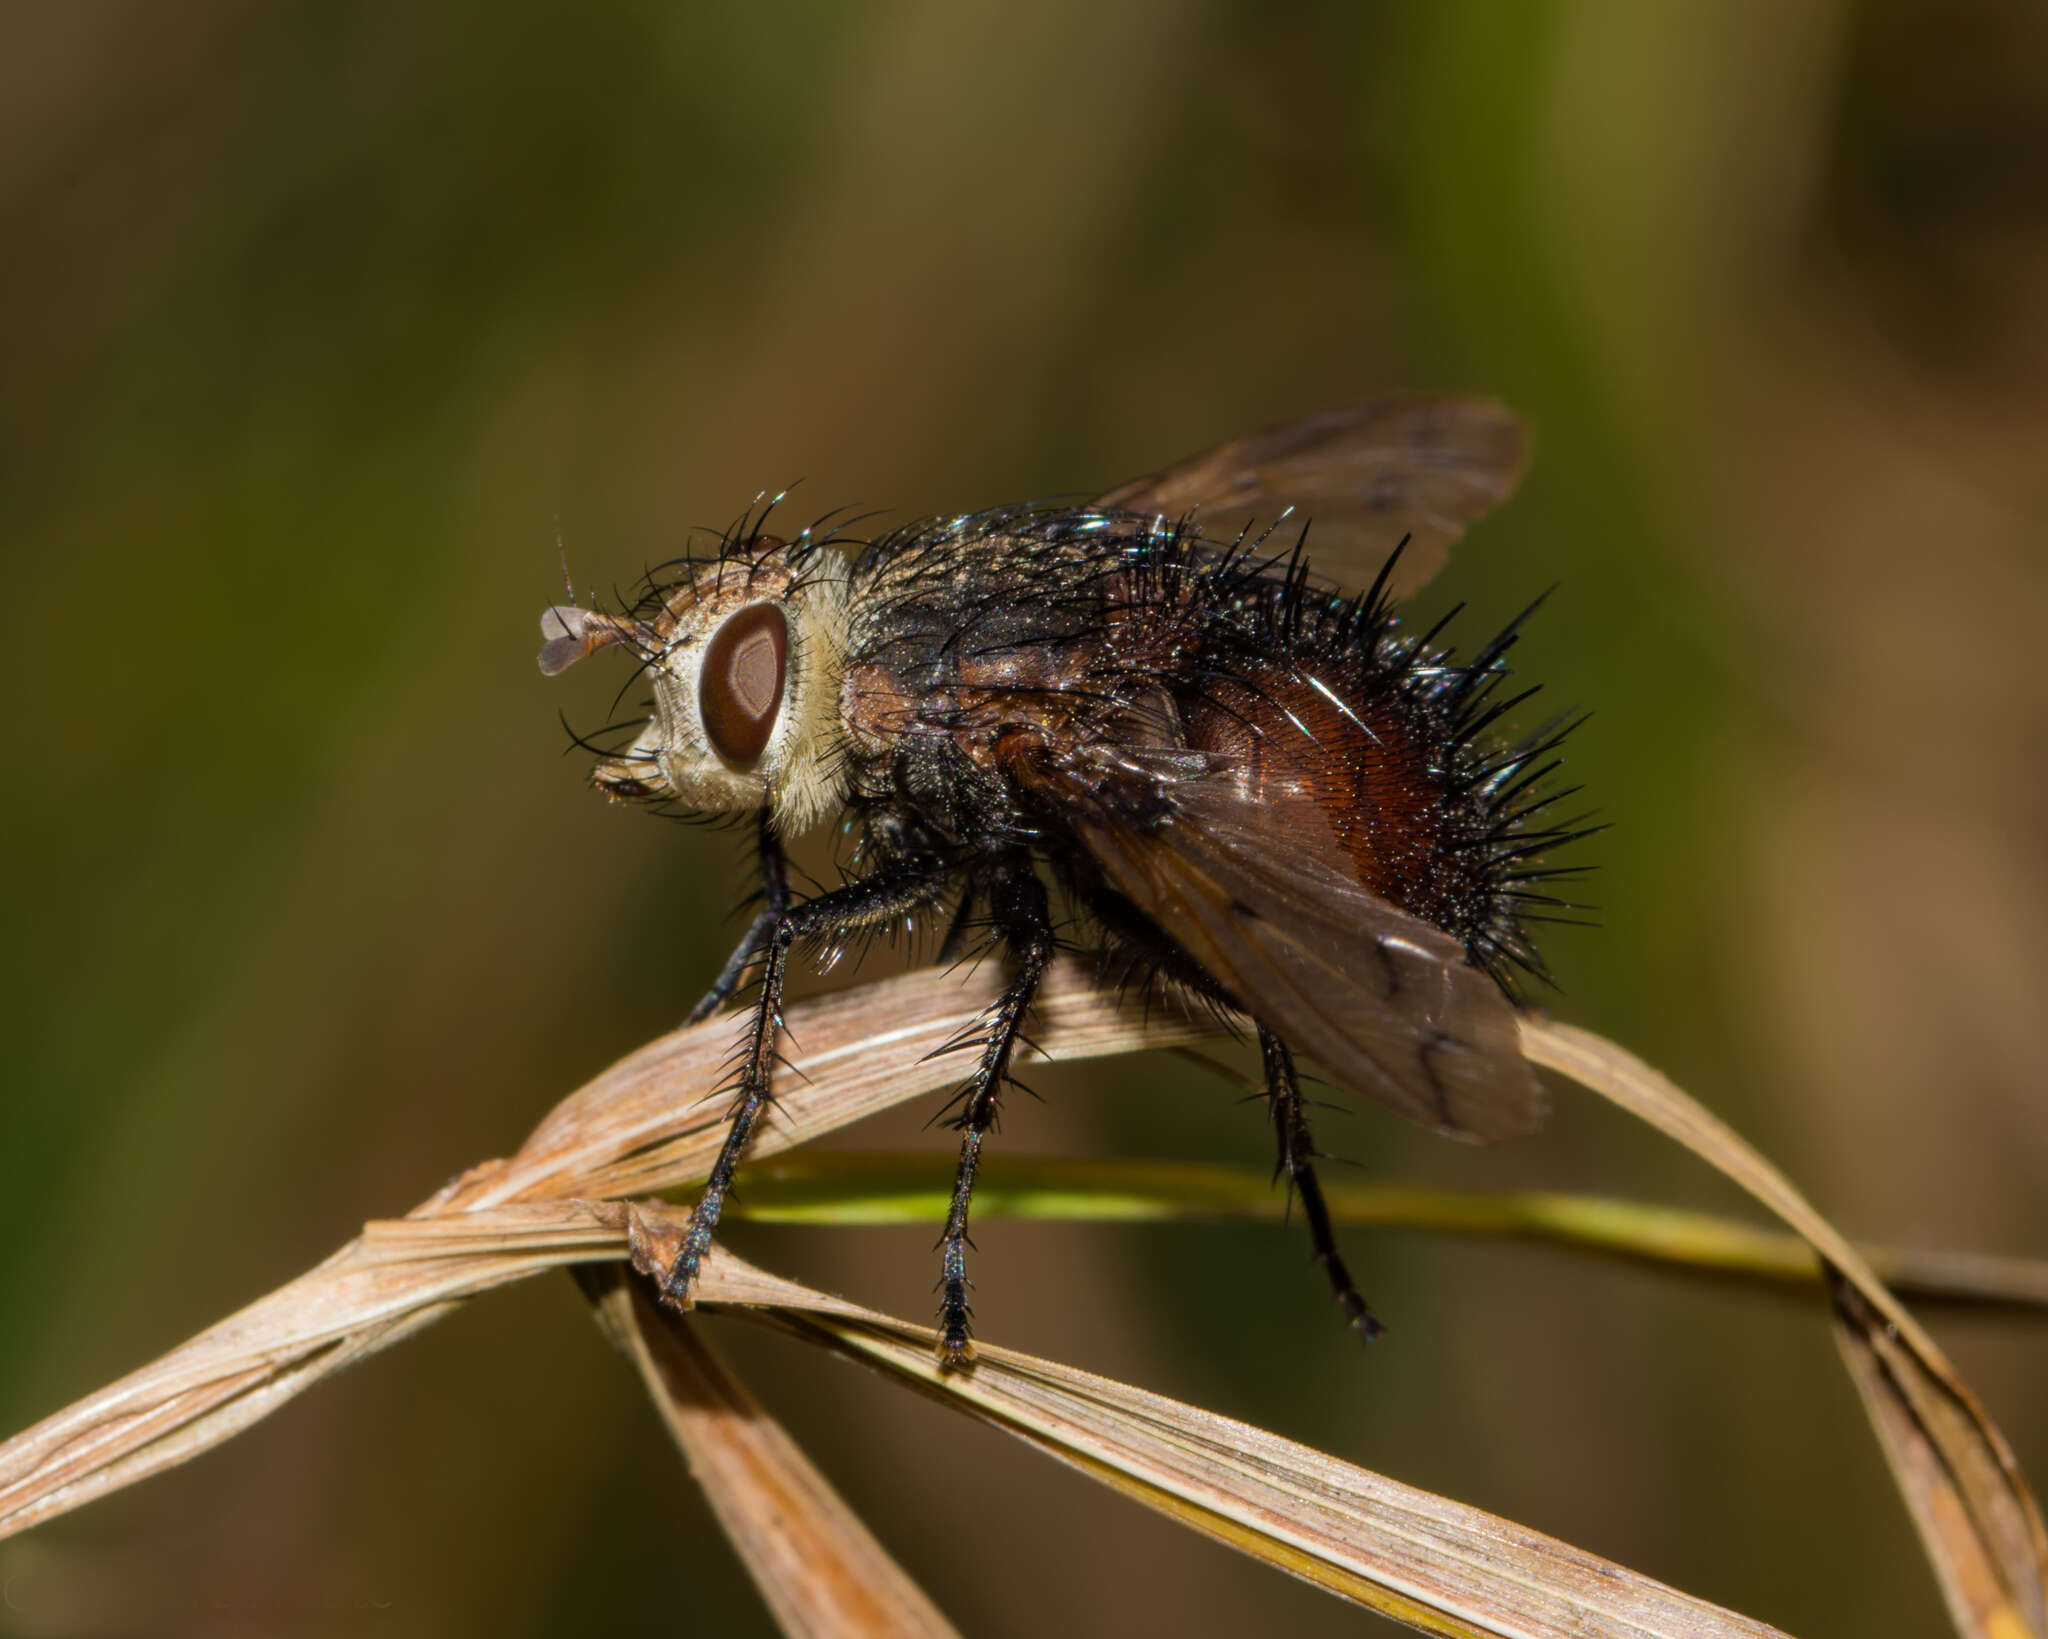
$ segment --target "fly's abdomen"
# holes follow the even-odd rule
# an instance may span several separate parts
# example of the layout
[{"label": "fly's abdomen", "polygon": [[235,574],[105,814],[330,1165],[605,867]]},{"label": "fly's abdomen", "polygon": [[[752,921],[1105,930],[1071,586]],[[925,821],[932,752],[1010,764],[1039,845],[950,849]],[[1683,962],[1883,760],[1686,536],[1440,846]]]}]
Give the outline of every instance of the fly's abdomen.
[{"label": "fly's abdomen", "polygon": [[1354,669],[1278,657],[1266,663],[1235,666],[1183,706],[1192,748],[1227,755],[1263,791],[1278,799],[1309,798],[1336,838],[1361,887],[1467,942],[1476,916],[1484,918],[1489,887],[1483,850],[1470,845],[1485,824],[1456,779],[1454,752],[1433,712],[1396,690],[1364,688]]}]

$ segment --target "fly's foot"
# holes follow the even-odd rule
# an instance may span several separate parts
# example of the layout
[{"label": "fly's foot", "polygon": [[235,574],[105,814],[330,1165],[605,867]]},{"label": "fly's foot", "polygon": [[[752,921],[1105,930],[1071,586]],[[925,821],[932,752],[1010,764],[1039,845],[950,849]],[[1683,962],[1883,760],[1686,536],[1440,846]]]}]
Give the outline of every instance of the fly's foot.
[{"label": "fly's foot", "polygon": [[964,1327],[956,1330],[949,1326],[942,1333],[937,1349],[938,1366],[943,1374],[970,1369],[976,1360],[974,1346]]},{"label": "fly's foot", "polygon": [[629,1252],[634,1269],[653,1283],[662,1302],[685,1312],[694,1306],[694,1288],[710,1238],[709,1226],[700,1226],[696,1213],[680,1237],[666,1222],[651,1221],[636,1208],[629,1213],[627,1225]]},{"label": "fly's foot", "polygon": [[694,1306],[694,1289],[702,1263],[708,1252],[723,1198],[708,1190],[694,1209],[679,1249],[657,1276],[659,1295],[666,1304],[680,1311],[687,1311]]},{"label": "fly's foot", "polygon": [[657,1290],[662,1302],[679,1311],[687,1311],[694,1307],[693,1292],[698,1273],[699,1260],[686,1253],[679,1255],[656,1276]]},{"label": "fly's foot", "polygon": [[959,1241],[949,1241],[946,1246],[947,1273],[940,1283],[941,1299],[937,1356],[942,1373],[962,1370],[974,1364],[975,1352],[971,1337],[971,1307],[967,1298],[971,1285],[964,1275],[964,1238]]}]

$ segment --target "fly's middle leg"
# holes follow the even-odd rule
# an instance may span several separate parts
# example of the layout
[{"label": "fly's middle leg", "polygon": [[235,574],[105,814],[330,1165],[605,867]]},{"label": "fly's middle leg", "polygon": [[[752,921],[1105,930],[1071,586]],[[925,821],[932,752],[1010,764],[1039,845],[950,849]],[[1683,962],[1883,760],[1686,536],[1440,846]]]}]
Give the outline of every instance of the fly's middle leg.
[{"label": "fly's middle leg", "polygon": [[1001,1090],[1008,1077],[1013,1050],[1043,975],[1056,948],[1044,887],[1027,861],[995,877],[988,890],[990,917],[1018,966],[1014,977],[985,1019],[980,1036],[981,1054],[975,1070],[957,1097],[958,1112],[952,1122],[963,1134],[950,1211],[940,1245],[942,1257],[939,1360],[942,1368],[953,1371],[972,1361],[970,1287],[966,1272],[970,1202],[984,1137],[997,1123]]}]

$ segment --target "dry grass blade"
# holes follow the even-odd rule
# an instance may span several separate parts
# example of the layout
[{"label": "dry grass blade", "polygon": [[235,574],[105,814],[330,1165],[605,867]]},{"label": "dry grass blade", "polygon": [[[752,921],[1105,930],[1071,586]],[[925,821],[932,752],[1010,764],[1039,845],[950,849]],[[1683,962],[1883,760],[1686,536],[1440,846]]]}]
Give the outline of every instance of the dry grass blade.
[{"label": "dry grass blade", "polygon": [[[706,1268],[700,1302],[739,1304],[1016,1436],[1167,1515],[1315,1585],[1427,1632],[1450,1635],[1572,1636],[1576,1639],[1751,1639],[1778,1632],[1498,1517],[1401,1484],[1259,1429],[1127,1385],[1014,1351],[982,1346],[972,1372],[942,1373],[934,1362],[934,1333],[783,1281],[721,1251]],[[660,1210],[635,1209],[630,1220],[638,1258],[662,1259],[671,1253],[679,1222]]]},{"label": "dry grass blade", "polygon": [[[475,1169],[419,1209],[416,1215],[496,1205],[515,1200],[627,1197],[701,1182],[725,1136],[726,1103],[705,1090],[724,1087],[737,1021],[725,1015],[658,1039],[623,1059],[554,1108],[511,1160]],[[750,1156],[765,1158],[960,1078],[965,1060],[947,1051],[996,998],[1002,976],[992,963],[960,973],[928,969],[790,1008],[786,1018],[787,1052],[802,1074],[783,1079],[750,1144]],[[1050,970],[1034,1004],[1032,1043],[1053,1059],[1083,1058],[1191,1042],[1214,1032],[1211,1021],[1190,1019],[1163,1005],[1122,1005],[1101,991],[1085,962],[1067,958]]]},{"label": "dry grass blade", "polygon": [[1611,1099],[1692,1150],[1750,1192],[1808,1240],[1830,1267],[1839,1340],[1962,1633],[1991,1639],[2048,1639],[2048,1531],[2007,1441],[1928,1335],[1876,1278],[1859,1253],[1753,1148],[1660,1074],[1602,1037],[1532,1017],[1523,1021],[1524,1054]]},{"label": "dry grass blade", "polygon": [[633,1364],[729,1538],[784,1633],[805,1639],[955,1639],[957,1631],[877,1541],[780,1426],[745,1390],[689,1319],[657,1303],[646,1285],[607,1268],[585,1279],[600,1319]]},{"label": "dry grass blade", "polygon": [[[430,1322],[456,1300],[579,1257],[561,1250],[511,1251],[464,1260],[395,1260],[357,1240],[312,1270],[143,1368],[17,1435],[0,1448],[0,1537],[193,1456],[246,1427],[324,1376]],[[557,1106],[514,1157],[472,1169],[414,1212],[416,1221],[448,1220],[504,1203],[607,1196],[701,1180],[719,1143],[724,1108],[703,1091],[719,1085],[734,1021],[718,1019],[659,1039],[625,1058]],[[756,1137],[755,1154],[769,1155],[956,1080],[959,1063],[940,1051],[968,1027],[995,995],[1001,976],[988,966],[964,977],[927,970],[789,1010],[789,1023],[807,1078],[784,1094]],[[1101,994],[1082,965],[1067,961],[1047,975],[1033,1040],[1051,1058],[1085,1057],[1193,1040],[1207,1029],[1163,1010],[1123,1008]]]},{"label": "dry grass blade", "polygon": [[[0,1446],[0,1536],[192,1455],[250,1423],[329,1372],[424,1325],[460,1299],[546,1268],[618,1258],[628,1219],[617,1197],[700,1180],[721,1137],[724,1110],[701,1089],[717,1086],[731,1020],[668,1036],[629,1057],[558,1107],[512,1159],[471,1170],[399,1223],[378,1225],[320,1266],[175,1351]],[[726,1258],[708,1270],[704,1301],[771,1306],[786,1323],[981,1414],[1196,1527],[1426,1630],[1445,1633],[1710,1634],[1766,1631],[1511,1526],[1140,1391],[990,1349],[975,1374],[940,1379],[923,1332],[783,1284]],[[2002,1438],[1934,1346],[1850,1247],[1766,1161],[1654,1071],[1597,1036],[1529,1019],[1523,1051],[1623,1105],[1738,1180],[1810,1242],[1835,1276],[1843,1343],[1964,1631],[2007,1639],[2048,1636],[2040,1517]],[[757,1160],[956,1078],[945,1053],[990,1002],[1000,976],[990,969],[962,979],[928,970],[795,1010],[790,1020],[804,1074],[756,1137]],[[1119,1009],[1075,963],[1058,967],[1040,994],[1036,1039],[1053,1058],[1113,1053],[1195,1040],[1203,1023]]]},{"label": "dry grass blade", "polygon": [[[983,1344],[970,1373],[943,1373],[935,1364],[932,1331],[791,1283],[719,1249],[702,1271],[699,1304],[741,1310],[873,1367],[969,1415],[995,1425],[1162,1513],[1317,1586],[1424,1631],[1447,1635],[1573,1636],[1577,1639],[1754,1639],[1777,1631],[1500,1518],[1399,1483],[1255,1428],[1127,1385],[1021,1353]],[[582,1203],[508,1207],[435,1223],[397,1221],[374,1226],[374,1243],[386,1257],[469,1262],[513,1255],[543,1262],[619,1256],[630,1244],[637,1262],[660,1263],[672,1254],[683,1219],[662,1204]]]},{"label": "dry grass blade", "polygon": [[[1970,1462],[1978,1443],[1973,1423],[1974,1402],[1959,1402],[1927,1369],[1895,1330],[1874,1316],[1859,1289],[1838,1274],[1831,1281],[1837,1316],[1836,1338],[1903,1493],[1907,1497],[1959,1632],[1997,1639],[2025,1639],[2042,1631],[2039,1590],[2010,1586],[2008,1566],[2025,1564],[2029,1545],[2016,1528],[2014,1542],[1984,1544],[1984,1494],[1996,1481],[1982,1472],[1983,1461]],[[1961,1452],[1964,1462],[1951,1466],[1950,1452]]]}]

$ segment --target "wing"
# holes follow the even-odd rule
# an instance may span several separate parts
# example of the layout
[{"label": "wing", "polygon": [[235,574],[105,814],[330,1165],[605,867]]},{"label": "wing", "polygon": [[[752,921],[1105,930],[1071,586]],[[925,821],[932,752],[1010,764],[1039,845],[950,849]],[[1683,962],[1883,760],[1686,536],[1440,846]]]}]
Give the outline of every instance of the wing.
[{"label": "wing", "polygon": [[1312,802],[1251,792],[1228,764],[1207,754],[1096,746],[1059,765],[1023,764],[1013,769],[1020,781],[1058,812],[1112,885],[1262,1023],[1344,1085],[1446,1135],[1478,1140],[1522,1134],[1540,1122],[1545,1095],[1519,1051],[1515,1007],[1489,977],[1470,964],[1460,943],[1360,887],[1342,868],[1333,835]]},{"label": "wing", "polygon": [[1221,537],[1252,523],[1271,524],[1287,508],[1310,525],[1307,556],[1318,571],[1339,584],[1367,586],[1404,537],[1410,542],[1389,582],[1396,597],[1414,590],[1436,573],[1465,527],[1508,497],[1526,466],[1526,432],[1518,417],[1491,400],[1399,395],[1327,412],[1236,438],[1161,472],[1120,486],[1098,499],[1101,508],[1175,517],[1198,511],[1208,533]]}]

